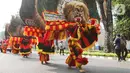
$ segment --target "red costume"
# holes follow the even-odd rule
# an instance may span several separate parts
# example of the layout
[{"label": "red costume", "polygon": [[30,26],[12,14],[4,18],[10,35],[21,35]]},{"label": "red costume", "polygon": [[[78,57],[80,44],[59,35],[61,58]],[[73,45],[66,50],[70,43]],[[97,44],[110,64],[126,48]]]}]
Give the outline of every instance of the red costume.
[{"label": "red costume", "polygon": [[22,41],[21,40],[20,49],[20,54],[24,57],[28,57],[28,56],[31,52],[31,41],[28,37],[24,37]]},{"label": "red costume", "polygon": [[5,53],[6,53],[6,52],[8,45],[8,39],[4,40],[2,42],[1,49],[2,47],[2,52]]},{"label": "red costume", "polygon": [[19,52],[19,48],[20,44],[15,44],[15,42],[12,46],[12,53],[14,54],[18,54]]},{"label": "red costume", "polygon": [[54,48],[52,48],[53,42],[54,41],[45,40],[43,36],[43,38],[41,37],[39,37],[38,40],[39,44],[38,42],[39,54],[39,60],[41,61],[42,65],[44,61],[47,65],[47,61],[49,61],[49,55],[50,53],[54,53]]},{"label": "red costume", "polygon": [[69,67],[74,66],[80,69],[82,65],[86,65],[88,63],[88,59],[87,58],[83,58],[82,56],[83,50],[78,43],[73,40],[70,39],[68,43],[69,43],[70,54],[66,60],[66,64],[67,63]]}]

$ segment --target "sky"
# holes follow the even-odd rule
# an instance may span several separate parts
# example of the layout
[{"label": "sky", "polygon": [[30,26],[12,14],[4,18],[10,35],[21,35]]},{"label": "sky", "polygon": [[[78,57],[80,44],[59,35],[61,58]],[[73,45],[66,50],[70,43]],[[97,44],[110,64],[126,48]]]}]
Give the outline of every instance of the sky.
[{"label": "sky", "polygon": [[21,6],[21,4],[22,0],[1,0],[0,5],[0,31],[1,31],[5,30],[3,29],[5,24],[8,23],[10,23],[11,17],[11,15],[14,15],[18,13]]}]

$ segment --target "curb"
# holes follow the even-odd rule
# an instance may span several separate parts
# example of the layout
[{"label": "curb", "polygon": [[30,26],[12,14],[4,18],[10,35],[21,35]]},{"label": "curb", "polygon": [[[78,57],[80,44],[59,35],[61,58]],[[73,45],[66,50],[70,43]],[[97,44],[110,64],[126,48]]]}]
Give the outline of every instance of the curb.
[{"label": "curb", "polygon": [[[98,56],[93,56],[87,55],[83,55],[83,57],[91,58],[95,58],[106,59],[113,60],[117,60],[117,57],[110,57]],[[130,58],[127,58],[127,61],[130,61]]]}]

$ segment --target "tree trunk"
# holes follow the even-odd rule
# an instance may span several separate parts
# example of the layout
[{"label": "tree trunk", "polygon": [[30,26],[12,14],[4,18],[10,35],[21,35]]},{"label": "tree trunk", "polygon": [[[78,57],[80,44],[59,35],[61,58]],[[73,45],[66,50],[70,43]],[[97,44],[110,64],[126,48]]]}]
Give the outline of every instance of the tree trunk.
[{"label": "tree trunk", "polygon": [[108,34],[109,38],[108,41],[109,39],[108,47],[109,45],[108,49],[109,48],[108,52],[112,52],[114,48],[113,43],[113,25],[112,12],[112,6],[111,2],[113,2],[111,0],[107,0],[107,12],[106,10],[107,14],[106,12],[107,16],[107,22],[108,28],[107,26],[108,30],[109,36]]},{"label": "tree trunk", "polygon": [[113,33],[112,35],[113,32],[111,26],[107,27],[110,29],[105,30],[105,34],[104,43],[104,51],[107,52],[113,52]]},{"label": "tree trunk", "polygon": [[9,24],[6,24],[5,27],[5,39],[8,39],[9,35],[10,36],[8,32],[8,30]]},{"label": "tree trunk", "polygon": [[[106,6],[107,8],[106,9],[107,9],[107,11],[104,10],[104,5],[103,4],[105,0],[97,0],[98,4],[99,4],[100,12],[101,14],[102,21],[105,29],[105,38],[104,38],[104,49],[106,52],[112,52],[113,50],[112,50],[113,49],[113,22],[112,23],[111,0],[106,0]],[[106,13],[105,12],[106,12]],[[106,14],[106,15],[105,15]]]}]

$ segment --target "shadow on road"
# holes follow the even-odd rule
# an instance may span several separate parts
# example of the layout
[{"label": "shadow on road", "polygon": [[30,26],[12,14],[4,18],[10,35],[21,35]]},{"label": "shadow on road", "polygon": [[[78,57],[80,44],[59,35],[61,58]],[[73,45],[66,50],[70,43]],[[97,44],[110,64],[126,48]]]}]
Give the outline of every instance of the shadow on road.
[{"label": "shadow on road", "polygon": [[72,69],[68,68],[68,66],[64,64],[58,64],[54,63],[56,64],[52,63],[47,64],[46,66],[52,67],[54,68],[48,70],[51,71],[53,73],[79,73],[79,71],[75,68],[70,68]]},{"label": "shadow on road", "polygon": [[25,61],[39,61],[39,56],[37,54],[33,53],[32,53],[26,58],[22,57],[24,56],[19,56],[21,57],[20,60]]},{"label": "shadow on road", "polygon": [[38,58],[34,58],[30,57],[26,58],[21,57],[20,60],[25,61],[39,61],[39,59]]}]

